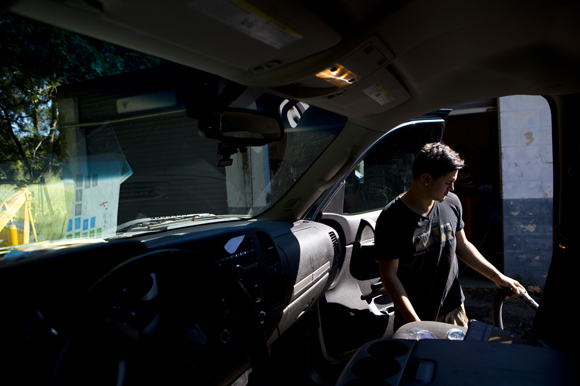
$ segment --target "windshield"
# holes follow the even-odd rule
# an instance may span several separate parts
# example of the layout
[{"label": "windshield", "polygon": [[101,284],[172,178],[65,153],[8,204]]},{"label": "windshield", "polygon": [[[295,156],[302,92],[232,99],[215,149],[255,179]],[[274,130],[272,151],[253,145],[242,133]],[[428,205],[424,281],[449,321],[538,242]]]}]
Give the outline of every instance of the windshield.
[{"label": "windshield", "polygon": [[[279,200],[339,133],[345,122],[344,118],[304,103],[237,86],[215,76],[8,14],[0,17],[0,29],[3,39],[0,45],[1,90],[0,231],[1,246],[5,252],[17,245],[62,241],[75,242],[109,238],[129,229],[176,219],[227,219],[259,215]],[[284,126],[283,139],[263,146],[235,148],[233,152],[218,151],[222,146],[218,140],[205,137],[198,129],[198,114],[209,107],[208,100],[214,101],[216,109],[232,108],[256,110],[280,117]]]}]

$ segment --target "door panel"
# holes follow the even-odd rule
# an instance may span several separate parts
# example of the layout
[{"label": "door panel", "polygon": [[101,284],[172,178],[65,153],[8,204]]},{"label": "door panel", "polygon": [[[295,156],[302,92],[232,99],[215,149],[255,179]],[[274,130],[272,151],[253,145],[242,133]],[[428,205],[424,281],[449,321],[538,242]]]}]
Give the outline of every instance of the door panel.
[{"label": "door panel", "polygon": [[334,214],[324,214],[319,221],[338,229],[344,230],[343,234],[349,242],[346,246],[342,266],[339,274],[319,304],[322,333],[326,350],[331,359],[336,360],[347,356],[368,341],[387,336],[389,331],[392,333],[392,315],[393,309],[380,280],[377,263],[374,257],[374,230],[371,226],[380,214],[380,210],[362,215],[343,216]]}]

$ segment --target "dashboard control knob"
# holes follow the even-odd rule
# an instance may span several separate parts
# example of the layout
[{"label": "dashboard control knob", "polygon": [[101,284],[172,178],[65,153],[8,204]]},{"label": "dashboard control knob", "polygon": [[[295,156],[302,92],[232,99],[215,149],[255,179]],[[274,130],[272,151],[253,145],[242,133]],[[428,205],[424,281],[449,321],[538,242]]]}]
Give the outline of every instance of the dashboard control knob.
[{"label": "dashboard control knob", "polygon": [[253,300],[257,303],[260,302],[263,296],[263,292],[260,286],[261,285],[256,284],[252,289],[252,296]]},{"label": "dashboard control knob", "polygon": [[231,332],[230,334],[229,330],[225,329],[220,335],[220,339],[222,343],[226,344],[229,340],[231,336]]},{"label": "dashboard control knob", "polygon": [[242,280],[245,271],[244,267],[238,264],[238,265],[235,266],[235,272],[238,278],[238,279]]}]

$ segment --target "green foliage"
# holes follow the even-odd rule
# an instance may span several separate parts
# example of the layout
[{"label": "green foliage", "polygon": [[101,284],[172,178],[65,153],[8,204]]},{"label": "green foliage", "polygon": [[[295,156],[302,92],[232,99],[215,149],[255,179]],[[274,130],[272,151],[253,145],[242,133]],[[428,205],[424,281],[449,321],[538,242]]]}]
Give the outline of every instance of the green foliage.
[{"label": "green foliage", "polygon": [[4,71],[11,72],[14,78],[23,83],[32,82],[37,87],[44,88],[48,91],[59,84],[76,82],[124,72],[147,68],[161,64],[159,59],[107,43],[26,19],[13,15],[8,14],[0,17],[0,32],[4,38],[4,42],[0,44],[0,58]]},{"label": "green foliage", "polygon": [[72,186],[67,187],[61,177],[51,173],[47,173],[44,184],[37,184],[28,187],[33,194],[33,199],[31,205],[31,211],[39,240],[58,240],[64,238],[74,192]]},{"label": "green foliage", "polygon": [[24,179],[31,182],[58,166],[54,164],[55,155],[59,155],[59,146],[58,107],[56,97],[56,89],[61,85],[147,68],[161,64],[159,59],[127,49],[76,34],[10,14],[0,15],[0,114],[0,179]]}]

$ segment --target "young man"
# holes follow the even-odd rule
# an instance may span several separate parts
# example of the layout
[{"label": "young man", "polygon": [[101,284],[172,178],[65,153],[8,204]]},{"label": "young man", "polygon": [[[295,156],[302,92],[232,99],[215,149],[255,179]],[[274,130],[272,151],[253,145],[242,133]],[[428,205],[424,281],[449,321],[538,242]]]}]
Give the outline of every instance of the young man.
[{"label": "young man", "polygon": [[468,321],[463,304],[464,296],[458,281],[458,265],[456,255],[469,266],[491,280],[499,287],[511,287],[514,292],[525,291],[520,283],[504,275],[488,262],[466,238],[463,227],[461,202],[453,192],[458,173],[465,163],[456,152],[442,143],[431,143],[424,146],[413,162],[413,180],[410,188],[386,206],[376,222],[375,242],[382,281],[396,308],[395,317],[395,328],[409,321],[433,320],[466,326]]}]

